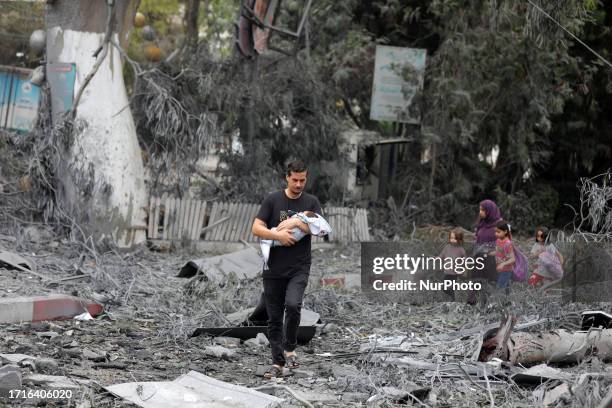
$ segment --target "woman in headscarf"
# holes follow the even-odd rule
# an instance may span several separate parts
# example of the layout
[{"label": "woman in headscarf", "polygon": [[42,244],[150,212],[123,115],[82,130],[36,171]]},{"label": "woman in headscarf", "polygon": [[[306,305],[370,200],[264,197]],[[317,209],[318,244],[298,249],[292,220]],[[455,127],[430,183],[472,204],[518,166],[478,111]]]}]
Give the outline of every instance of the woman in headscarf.
[{"label": "woman in headscarf", "polygon": [[[474,281],[481,281],[482,287],[480,292],[482,304],[486,303],[487,293],[486,287],[487,285],[486,281],[496,281],[497,278],[495,256],[489,256],[489,253],[495,249],[495,243],[496,239],[495,232],[497,222],[502,219],[499,208],[494,201],[487,199],[480,202],[478,219],[476,227],[476,239],[474,253],[474,257],[484,257],[484,268],[480,270],[476,269],[473,270],[470,278]],[[476,304],[478,291],[471,291],[468,296],[468,304]]]}]

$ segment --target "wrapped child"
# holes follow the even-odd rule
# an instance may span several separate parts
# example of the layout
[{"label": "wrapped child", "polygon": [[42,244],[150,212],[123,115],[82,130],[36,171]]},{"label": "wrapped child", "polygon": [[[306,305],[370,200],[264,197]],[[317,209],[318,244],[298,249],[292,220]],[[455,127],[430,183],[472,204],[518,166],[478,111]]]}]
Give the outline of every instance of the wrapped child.
[{"label": "wrapped child", "polygon": [[[327,235],[331,232],[331,228],[328,222],[320,215],[310,211],[306,211],[297,213],[293,211],[289,210],[289,214],[290,218],[297,218],[308,225],[311,235],[316,236],[323,236]],[[283,245],[278,240],[261,240],[260,242],[260,246],[264,260],[264,269],[268,269],[267,263],[269,259],[271,247]],[[301,228],[296,227],[291,230],[291,232],[294,238],[298,241],[308,234],[300,229]],[[275,231],[276,227],[271,229]]]}]

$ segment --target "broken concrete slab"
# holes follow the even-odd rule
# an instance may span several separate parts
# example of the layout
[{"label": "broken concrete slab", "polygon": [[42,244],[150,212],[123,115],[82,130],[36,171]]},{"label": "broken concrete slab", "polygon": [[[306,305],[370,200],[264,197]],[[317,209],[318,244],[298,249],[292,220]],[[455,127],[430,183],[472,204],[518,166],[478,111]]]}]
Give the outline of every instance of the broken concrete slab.
[{"label": "broken concrete slab", "polygon": [[23,354],[0,354],[0,361],[4,364],[18,364],[24,360],[32,360],[32,361],[36,359],[36,357],[31,356]]},{"label": "broken concrete slab", "polygon": [[22,385],[22,376],[20,371],[10,370],[12,371],[0,372],[0,396],[4,396],[8,392],[11,390],[21,389]]},{"label": "broken concrete slab", "polygon": [[512,375],[511,378],[518,383],[525,383],[538,384],[551,380],[572,381],[573,376],[558,369],[549,366],[545,364],[540,364]]},{"label": "broken concrete slab", "polygon": [[17,372],[21,373],[21,368],[13,364],[8,364],[10,365],[5,365],[1,367],[0,368],[0,374],[4,374],[10,372]]},{"label": "broken concrete slab", "polygon": [[61,320],[70,319],[77,315],[86,311],[95,317],[103,312],[103,306],[99,304],[91,302],[72,296],[60,294],[51,294],[51,295],[32,297],[21,297],[4,299],[0,299],[0,323],[14,323],[30,321],[35,322],[49,320]]},{"label": "broken concrete slab", "polygon": [[73,379],[65,376],[61,376],[38,374],[30,374],[24,378],[23,383],[26,384],[41,386],[48,389],[54,389],[65,390],[67,389],[76,390],[80,388],[81,384],[86,385],[91,382],[87,380]]},{"label": "broken concrete slab", "polygon": [[27,269],[33,272],[34,268],[33,265],[30,261],[19,255],[15,253],[2,250],[0,250],[0,267],[4,267],[10,269],[16,269],[20,270]]},{"label": "broken concrete slab", "polygon": [[256,278],[263,271],[263,260],[254,248],[249,247],[242,250],[222,255],[206,258],[191,260],[184,265],[179,272],[178,277],[189,278],[193,277],[200,272],[210,281],[220,285],[224,283],[232,276],[240,280]]},{"label": "broken concrete slab", "polygon": [[195,408],[199,407],[220,408],[272,408],[279,407],[283,400],[248,388],[227,383],[207,376],[195,371],[191,371],[171,382],[137,382],[112,385],[104,387],[110,392],[143,408]]}]

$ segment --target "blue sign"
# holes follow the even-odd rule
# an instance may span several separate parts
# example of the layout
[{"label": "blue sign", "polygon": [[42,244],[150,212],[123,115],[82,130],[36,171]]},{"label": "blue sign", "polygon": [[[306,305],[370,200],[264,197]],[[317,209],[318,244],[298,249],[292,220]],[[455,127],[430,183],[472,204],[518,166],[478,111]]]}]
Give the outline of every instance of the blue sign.
[{"label": "blue sign", "polygon": [[60,119],[62,114],[72,109],[74,94],[74,87],[76,76],[76,65],[73,63],[48,63],[46,73],[47,81],[50,86],[51,96],[52,116],[55,123]]},{"label": "blue sign", "polygon": [[8,67],[0,67],[0,127],[10,130],[20,132],[28,132],[34,127],[37,117],[38,108],[40,99],[40,89],[29,81],[31,70]]}]

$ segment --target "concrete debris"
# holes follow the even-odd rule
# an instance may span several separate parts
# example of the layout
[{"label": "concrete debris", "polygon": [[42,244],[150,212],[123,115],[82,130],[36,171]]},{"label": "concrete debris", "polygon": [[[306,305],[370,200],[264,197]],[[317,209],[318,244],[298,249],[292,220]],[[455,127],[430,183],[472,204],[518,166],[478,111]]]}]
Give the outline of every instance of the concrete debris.
[{"label": "concrete debris", "polygon": [[343,392],[341,397],[343,401],[347,402],[360,403],[365,403],[365,401],[367,401],[370,396],[369,394],[361,392]]},{"label": "concrete debris", "polygon": [[546,364],[540,364],[521,371],[512,375],[511,378],[518,383],[526,383],[539,384],[551,380],[572,381],[573,376],[558,369],[551,367]]},{"label": "concrete debris", "polygon": [[22,388],[22,376],[19,370],[10,369],[8,370],[0,371],[0,397],[5,396],[11,390],[16,390]]},{"label": "concrete debris", "polygon": [[0,299],[0,323],[28,322],[30,321],[35,322],[49,320],[59,320],[70,319],[77,315],[86,311],[95,317],[103,312],[103,306],[99,304],[90,302],[73,296],[58,294],[34,297],[23,297]]},{"label": "concrete debris", "polygon": [[270,344],[267,338],[264,333],[258,333],[256,337],[245,341],[245,344],[254,347],[266,347]]},{"label": "concrete debris", "polygon": [[68,390],[77,390],[83,385],[89,385],[91,381],[69,378],[65,376],[61,376],[38,374],[32,374],[25,377],[23,381],[26,384],[41,386],[47,389]]},{"label": "concrete debris", "polygon": [[262,271],[262,259],[255,249],[249,247],[242,250],[223,255],[193,260],[186,263],[179,272],[178,277],[187,278],[193,277],[200,273],[209,281],[218,285],[223,285],[231,278],[242,280],[248,280],[256,278]]},{"label": "concrete debris", "polygon": [[291,370],[293,374],[296,378],[311,378],[316,377],[316,373],[313,371],[297,368],[299,369],[295,369]]},{"label": "concrete debris", "polygon": [[236,347],[240,346],[240,340],[239,338],[220,336],[213,338],[213,343],[214,343],[221,346],[228,347]]},{"label": "concrete debris", "polygon": [[34,361],[34,366],[36,371],[40,373],[47,374],[57,374],[59,371],[59,366],[57,361],[53,359],[49,358],[36,358]]},{"label": "concrete debris", "polygon": [[59,336],[59,333],[52,331],[49,331],[45,332],[40,332],[36,333],[36,336],[40,338],[43,338],[52,339]]},{"label": "concrete debris", "polygon": [[270,408],[279,407],[283,400],[248,388],[223,382],[194,371],[190,371],[171,382],[138,382],[118,384],[104,387],[110,392],[143,408],[195,408],[199,407],[222,408]]},{"label": "concrete debris", "polygon": [[430,390],[430,387],[423,387],[413,383],[408,382],[408,383],[402,385],[402,388],[390,387],[382,387],[382,395],[397,403],[409,403],[414,402],[415,398],[422,402],[426,398]]},{"label": "concrete debris", "polygon": [[543,402],[544,407],[550,407],[555,406],[562,401],[566,402],[571,403],[571,393],[569,385],[567,383],[563,383],[545,392]]},{"label": "concrete debris", "polygon": [[220,346],[216,345],[217,346],[208,346],[203,350],[204,354],[210,356],[227,360],[233,360],[236,356],[236,351]]},{"label": "concrete debris", "polygon": [[17,372],[21,373],[21,369],[17,366],[12,364],[8,364],[1,367],[0,368],[0,374],[4,374],[10,372]]},{"label": "concrete debris", "polygon": [[18,364],[23,361],[26,360],[35,360],[36,358],[32,356],[23,354],[0,354],[0,361],[4,364]]},{"label": "concrete debris", "polygon": [[13,269],[34,271],[34,267],[31,261],[28,260],[18,254],[2,250],[0,250],[0,267],[4,267],[9,269]]},{"label": "concrete debris", "polygon": [[596,356],[603,361],[612,361],[612,329],[604,329],[572,332],[563,329],[547,332],[512,332],[512,328],[516,319],[512,316],[505,316],[500,325],[497,332],[483,342],[479,357],[479,361],[486,361],[496,356],[515,365],[521,365],[528,366],[543,362],[554,363],[578,363],[591,356]]},{"label": "concrete debris", "polygon": [[259,344],[263,346],[267,346],[270,344],[268,339],[265,334],[261,333],[258,333],[255,339]]},{"label": "concrete debris", "polygon": [[106,354],[104,353],[98,353],[86,348],[82,352],[82,356],[87,359],[95,362],[99,362],[106,361]]}]

